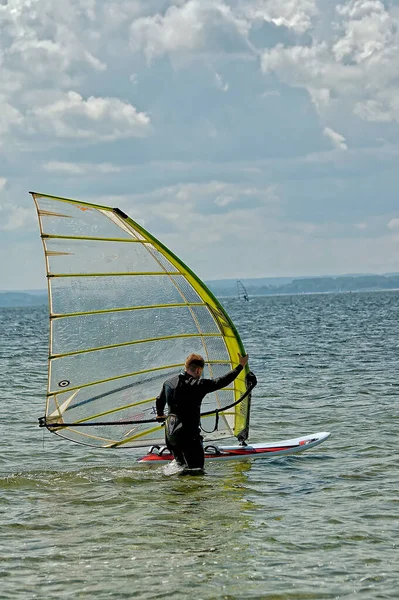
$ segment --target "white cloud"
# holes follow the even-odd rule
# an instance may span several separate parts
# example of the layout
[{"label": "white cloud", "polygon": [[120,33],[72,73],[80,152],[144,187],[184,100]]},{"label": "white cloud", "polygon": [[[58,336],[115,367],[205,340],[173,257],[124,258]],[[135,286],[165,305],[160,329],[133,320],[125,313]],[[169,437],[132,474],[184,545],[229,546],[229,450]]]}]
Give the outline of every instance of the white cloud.
[{"label": "white cloud", "polygon": [[[23,121],[23,117],[21,113],[16,109],[12,106],[6,102],[2,101],[0,95],[0,135],[3,136],[9,132],[12,127],[22,125]],[[0,137],[0,145],[5,142]]]},{"label": "white cloud", "polygon": [[32,226],[34,221],[34,215],[32,210],[24,207],[20,207],[9,204],[0,205],[0,230],[9,231],[23,229],[28,225]]},{"label": "white cloud", "polygon": [[221,195],[216,197],[214,201],[216,205],[220,207],[224,207],[234,203],[235,200],[233,196],[223,195]]},{"label": "white cloud", "polygon": [[[196,271],[201,278],[214,279],[226,277],[235,277],[239,273],[245,273],[247,277],[255,276],[307,274],[323,275],[327,273],[337,274],[367,271],[383,272],[397,270],[397,258],[393,252],[394,241],[386,236],[376,236],[371,238],[357,235],[352,236],[348,228],[337,223],[285,222],[276,214],[270,214],[269,206],[261,205],[249,210],[242,208],[210,216],[189,211],[182,212],[176,223],[178,230],[159,234],[162,241]],[[188,250],[183,231],[190,231],[190,247]],[[148,227],[152,224],[149,218]],[[346,234],[342,235],[342,228]]]},{"label": "white cloud", "polygon": [[190,247],[197,248],[204,244],[204,240],[210,241],[209,235],[214,239],[237,237],[251,239],[250,226],[254,228],[259,215],[268,222],[279,214],[279,198],[274,187],[255,187],[218,181],[210,181],[205,183],[184,183],[156,189],[151,192],[126,196],[110,196],[97,197],[96,201],[106,205],[119,206],[164,241],[163,235],[174,231],[181,239],[177,241],[173,238],[173,243],[177,243],[179,248],[186,243],[186,232],[190,230]]},{"label": "white cloud", "polygon": [[226,29],[237,37],[237,42],[242,47],[243,40],[247,46],[246,38],[250,28],[249,22],[241,17],[222,0],[189,0],[179,5],[172,5],[166,10],[164,15],[158,13],[154,15],[135,19],[130,28],[130,44],[133,51],[143,51],[149,61],[164,54],[188,53],[206,48],[207,43],[214,33],[212,41],[222,49],[221,40]]},{"label": "white cloud", "polygon": [[4,189],[7,183],[7,179],[3,177],[0,177],[0,192]]},{"label": "white cloud", "polygon": [[323,114],[334,105],[341,105],[343,110],[352,111],[363,119],[370,121],[399,121],[399,84],[397,76],[399,68],[399,36],[398,32],[399,20],[396,14],[378,0],[353,0],[337,6],[334,20],[330,25],[330,35],[320,39],[317,29],[309,31],[312,40],[310,45],[285,46],[280,43],[262,53],[261,66],[264,73],[275,73],[287,84],[306,89],[319,112]]},{"label": "white cloud", "polygon": [[315,43],[310,46],[292,46],[286,47],[281,43],[276,44],[273,48],[266,50],[261,57],[261,68],[264,73],[277,73],[283,81],[299,87],[307,87],[313,84],[314,89],[322,88],[322,84],[325,79],[329,79],[327,72],[329,68],[329,53],[327,45],[324,41],[320,43]]},{"label": "white cloud", "polygon": [[150,118],[144,112],[140,112],[128,101],[118,97],[100,97],[94,93],[80,93],[80,88],[91,89],[91,77],[101,78],[106,71],[109,58],[113,59],[122,49],[122,39],[127,53],[129,22],[147,10],[152,10],[153,1],[142,3],[133,0],[115,0],[110,4],[105,4],[100,0],[70,0],[67,5],[57,3],[52,0],[12,0],[0,3],[0,143],[3,148],[27,146],[33,141],[43,146],[43,139],[38,140],[37,134],[47,134],[65,139],[112,140],[133,136],[145,135]]},{"label": "white cloud", "polygon": [[136,20],[132,23],[130,30],[130,42],[133,50],[143,50],[148,59],[150,59],[168,52],[173,52],[177,50],[192,50],[202,43],[204,24],[201,18],[201,8],[199,2],[192,1],[180,7],[176,6],[170,6],[163,17],[160,13],[150,17],[143,17]]},{"label": "white cloud", "polygon": [[96,37],[96,3],[90,0],[70,0],[67,6],[52,2],[52,0],[32,0],[28,3],[17,0],[0,5],[0,54],[3,47],[3,69],[23,88],[28,81],[33,86],[41,84],[51,87],[55,82],[62,85],[72,74],[72,68],[81,67],[102,71],[107,67],[96,55],[100,43]]},{"label": "white cloud", "polygon": [[229,89],[229,84],[223,81],[221,76],[217,73],[215,71],[215,77],[216,87],[220,90],[224,92],[227,92]]},{"label": "white cloud", "polygon": [[43,169],[49,172],[81,176],[96,174],[112,174],[119,173],[123,170],[120,166],[107,163],[76,163],[57,161],[50,161],[43,165]]},{"label": "white cloud", "polygon": [[48,79],[50,73],[62,72],[72,67],[73,63],[87,63],[87,65],[95,70],[102,71],[106,69],[106,65],[83,47],[81,42],[72,31],[66,30],[61,34],[59,43],[49,39],[38,39],[37,32],[30,30],[31,36],[29,37],[25,35],[22,39],[15,39],[8,52],[10,63],[12,58],[17,59],[20,67],[30,71],[31,75],[38,76],[42,79]]},{"label": "white cloud", "polygon": [[299,34],[304,33],[310,29],[312,25],[312,19],[318,14],[318,10],[316,0],[284,0],[284,3],[279,0],[256,0],[252,1],[244,0],[239,4],[241,12],[251,21],[263,21],[271,23],[279,27],[283,26],[294,31]]},{"label": "white cloud", "polygon": [[135,107],[117,98],[102,98],[90,96],[86,101],[78,92],[70,91],[57,101],[51,104],[33,109],[29,119],[33,129],[61,138],[74,138],[90,140],[104,140],[108,141],[134,136],[139,137],[147,134],[150,119],[145,113],[137,111]]},{"label": "white cloud", "polygon": [[325,127],[323,131],[324,135],[330,139],[335,147],[338,149],[343,150],[347,150],[347,146],[346,142],[345,137],[328,127]]},{"label": "white cloud", "polygon": [[395,121],[399,122],[399,88],[398,90],[382,91],[378,93],[375,100],[370,99],[357,102],[354,108],[354,113],[364,120],[366,121],[384,123]]},{"label": "white cloud", "polygon": [[332,48],[332,51],[338,62],[345,60],[354,63],[361,63],[365,61],[375,53],[377,54],[382,52],[393,43],[395,43],[395,35],[393,19],[389,15],[385,8],[383,3],[378,0],[351,0],[351,2],[342,5],[338,5],[337,10],[338,15],[344,18],[341,27],[343,31],[343,36],[339,38]]},{"label": "white cloud", "polygon": [[267,97],[280,97],[280,92],[276,90],[270,90],[262,93],[261,96],[266,98]]},{"label": "white cloud", "polygon": [[363,231],[367,229],[367,223],[363,222],[359,222],[354,225],[355,228],[361,231]]},{"label": "white cloud", "polygon": [[394,231],[399,230],[399,218],[394,218],[390,220],[387,226],[388,226],[388,228]]},{"label": "white cloud", "polygon": [[[271,215],[278,209],[279,199],[275,189],[271,186],[263,187],[250,186],[214,180],[202,183],[182,183],[171,186],[159,188],[144,194],[135,194],[130,197],[136,207],[140,204],[147,206],[155,206],[158,212],[164,202],[172,203],[180,207],[179,215],[188,209],[196,214],[204,214],[208,219],[210,211],[216,211],[215,207],[222,208],[234,204],[234,209],[240,209],[245,205],[250,210],[260,205],[267,205]],[[166,219],[170,216],[168,212],[164,211]]]}]

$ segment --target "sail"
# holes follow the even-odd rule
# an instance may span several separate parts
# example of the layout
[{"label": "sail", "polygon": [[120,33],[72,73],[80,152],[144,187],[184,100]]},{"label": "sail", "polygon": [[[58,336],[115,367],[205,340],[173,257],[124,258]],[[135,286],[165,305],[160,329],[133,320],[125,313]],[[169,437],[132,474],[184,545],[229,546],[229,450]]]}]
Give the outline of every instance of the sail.
[{"label": "sail", "polygon": [[[205,359],[204,377],[219,377],[238,364],[238,353],[245,354],[241,340],[230,318],[214,296],[194,273],[156,238],[118,209],[31,192],[36,205],[45,255],[48,285],[50,317],[50,343],[47,400],[43,424],[62,437],[83,444],[100,447],[136,447],[165,442],[163,427],[155,421],[155,400],[165,380],[181,372],[187,355],[193,352],[203,355]],[[248,434],[250,399],[250,394],[246,399],[220,412],[218,429],[210,434],[203,433],[206,440],[235,436],[244,440]],[[202,406],[202,412],[212,413],[236,402],[246,391],[247,366],[231,385],[205,397]],[[201,418],[204,431],[211,432],[215,425],[215,413]]]},{"label": "sail", "polygon": [[242,282],[239,280],[237,280],[237,290],[238,298],[241,300],[249,301],[249,297],[246,289]]}]

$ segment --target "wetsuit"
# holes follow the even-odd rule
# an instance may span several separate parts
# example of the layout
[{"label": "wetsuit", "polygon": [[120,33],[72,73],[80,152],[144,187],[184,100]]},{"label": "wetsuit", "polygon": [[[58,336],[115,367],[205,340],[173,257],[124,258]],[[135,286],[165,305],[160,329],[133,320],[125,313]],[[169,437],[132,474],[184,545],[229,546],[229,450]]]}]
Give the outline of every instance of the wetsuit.
[{"label": "wetsuit", "polygon": [[202,379],[193,377],[185,371],[178,375],[168,380],[164,383],[160,394],[156,399],[157,416],[163,416],[166,403],[168,407],[168,415],[165,426],[165,437],[167,447],[180,465],[184,465],[191,469],[204,467],[204,453],[200,431],[200,412],[202,400],[207,394],[225,387],[233,381],[244,368],[239,364],[236,368],[221,377],[213,379]]}]

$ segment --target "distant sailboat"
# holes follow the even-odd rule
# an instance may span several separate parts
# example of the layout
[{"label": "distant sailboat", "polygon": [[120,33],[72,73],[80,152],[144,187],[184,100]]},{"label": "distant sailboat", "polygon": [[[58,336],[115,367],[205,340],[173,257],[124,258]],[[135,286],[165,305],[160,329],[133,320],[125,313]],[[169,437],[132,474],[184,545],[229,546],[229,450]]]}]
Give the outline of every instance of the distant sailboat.
[{"label": "distant sailboat", "polygon": [[246,289],[242,282],[239,280],[237,280],[237,289],[238,297],[240,300],[244,300],[248,302],[249,302],[249,297]]}]

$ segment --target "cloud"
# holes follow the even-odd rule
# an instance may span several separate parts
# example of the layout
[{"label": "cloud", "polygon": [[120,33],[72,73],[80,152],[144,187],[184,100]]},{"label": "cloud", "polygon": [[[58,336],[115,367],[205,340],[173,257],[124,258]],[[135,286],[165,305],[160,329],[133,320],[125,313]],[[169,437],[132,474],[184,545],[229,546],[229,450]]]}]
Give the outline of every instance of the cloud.
[{"label": "cloud", "polygon": [[[347,225],[331,221],[320,224],[312,222],[296,222],[285,220],[279,214],[271,214],[267,205],[259,205],[248,211],[242,207],[237,210],[208,216],[186,211],[176,223],[179,231],[162,233],[161,240],[179,256],[203,278],[212,279],[227,277],[235,277],[242,273],[248,277],[278,274],[282,276],[291,276],[296,273],[322,275],[329,273],[361,272],[368,268],[377,272],[384,272],[397,269],[397,259],[394,254],[393,240],[386,236],[376,234],[365,237],[362,232],[354,236]],[[186,238],[182,235],[182,231],[190,231],[190,248],[187,247]],[[367,262],[363,261],[367,255]]]},{"label": "cloud", "polygon": [[95,174],[114,174],[119,173],[124,169],[120,166],[107,163],[76,163],[56,161],[50,161],[43,165],[43,170],[54,173],[74,175],[79,176],[83,176]]},{"label": "cloud", "polygon": [[247,20],[242,18],[222,0],[189,0],[177,6],[175,5],[170,6],[163,15],[159,13],[151,16],[141,17],[132,22],[130,29],[130,45],[134,52],[142,51],[149,61],[166,54],[187,53],[202,50],[210,50],[209,45],[213,50],[226,51],[223,41],[227,38],[235,49],[239,48],[248,47],[247,36],[250,26]]},{"label": "cloud", "polygon": [[138,112],[134,106],[117,98],[103,98],[90,96],[86,101],[78,92],[70,91],[57,101],[46,106],[38,107],[32,110],[29,120],[33,129],[59,138],[72,139],[83,139],[93,141],[101,140],[108,141],[129,137],[140,137],[147,134],[150,122],[149,116],[142,112]]},{"label": "cloud", "polygon": [[32,228],[34,220],[34,216],[31,209],[23,207],[14,206],[10,204],[4,204],[2,207],[0,204],[0,230],[5,231],[12,231],[20,229],[25,229],[27,225]]},{"label": "cloud", "polygon": [[224,82],[219,74],[215,72],[214,74],[216,86],[218,89],[224,92],[227,92],[229,89],[229,84]]},{"label": "cloud", "polygon": [[[399,100],[398,96],[392,96],[392,91],[388,92],[380,91],[376,100],[368,99],[370,100],[359,101],[354,108],[354,114],[355,114],[365,121],[383,123],[387,123],[393,121],[399,122]],[[395,93],[399,93],[398,89]]]},{"label": "cloud", "polygon": [[233,196],[225,195],[220,195],[216,197],[214,201],[217,206],[224,207],[231,205],[235,200]]},{"label": "cloud", "polygon": [[375,53],[380,53],[394,41],[395,35],[393,21],[389,15],[383,3],[378,0],[352,0],[349,3],[338,5],[336,9],[338,15],[343,18],[341,26],[343,34],[336,42],[332,48],[333,53],[338,61],[346,60],[345,61],[358,64],[363,62],[369,58]]},{"label": "cloud", "polygon": [[276,90],[267,90],[260,95],[265,98],[268,97],[280,97],[280,92]]},{"label": "cloud", "polygon": [[186,232],[190,230],[190,247],[199,247],[204,244],[204,239],[210,244],[210,235],[213,240],[244,235],[245,239],[250,239],[251,234],[247,232],[244,222],[252,223],[251,227],[259,224],[258,214],[264,215],[267,220],[274,219],[279,212],[279,197],[272,187],[260,187],[216,181],[202,183],[183,183],[172,186],[157,188],[147,193],[133,194],[126,196],[108,196],[96,197],[96,201],[106,205],[118,206],[157,236],[174,232],[179,236],[178,247],[185,246]]},{"label": "cloud", "polygon": [[318,34],[319,29],[310,30],[311,44],[287,46],[280,43],[262,53],[261,60],[261,68],[264,73],[275,73],[281,80],[289,85],[306,89],[320,114],[324,114],[338,104],[344,109],[350,110],[364,120],[373,121],[399,121],[399,83],[397,77],[399,66],[399,36],[398,29],[399,21],[397,15],[378,0],[352,0],[336,7],[334,18],[329,27],[331,32],[321,40]]},{"label": "cloud", "polygon": [[363,222],[359,222],[354,225],[355,228],[361,231],[363,231],[367,229],[367,223]]},{"label": "cloud", "polygon": [[[139,137],[147,134],[149,122],[149,116],[135,108],[132,103],[119,97],[95,94],[80,93],[80,87],[91,89],[92,77],[99,79],[108,67],[107,62],[117,48],[116,43],[125,36],[126,49],[129,20],[142,14],[144,7],[133,1],[115,0],[111,6],[97,0],[70,0],[67,7],[59,5],[51,0],[32,0],[28,3],[16,0],[8,3],[0,3],[0,144],[3,148],[27,146],[35,142],[42,147],[45,140],[37,136],[47,135],[65,140],[112,141],[129,137]],[[148,1],[145,8],[151,8],[152,2]]]},{"label": "cloud", "polygon": [[390,220],[387,226],[390,229],[394,231],[399,230],[399,218],[394,218]]},{"label": "cloud", "polygon": [[[97,71],[105,71],[106,65],[96,54],[99,44],[95,34],[97,28],[95,11],[96,3],[71,0],[66,8],[49,0],[32,0],[28,3],[18,1],[0,4],[0,55],[3,59],[3,73],[16,84],[16,88],[24,88],[28,82],[32,86],[52,87],[55,82],[60,86],[78,75],[73,69],[85,67]],[[86,35],[81,35],[83,29]]]},{"label": "cloud", "polygon": [[327,127],[325,127],[323,131],[324,135],[330,139],[335,147],[338,149],[343,150],[347,150],[347,145],[344,136]]},{"label": "cloud", "polygon": [[[8,103],[1,99],[0,95],[0,135],[3,136],[9,132],[13,128],[11,127],[20,126],[23,124],[23,115],[15,108]],[[0,145],[4,144],[4,139],[0,138]]]},{"label": "cloud", "polygon": [[[137,194],[121,199],[113,197],[110,203],[114,206],[123,205],[123,209],[136,220],[142,224],[188,264],[203,278],[214,278],[228,276],[243,269],[255,272],[264,260],[263,248],[275,237],[278,229],[276,218],[279,212],[279,201],[275,191],[268,188],[258,188],[213,181],[202,184],[183,184],[155,190],[150,194]],[[257,258],[248,264],[248,256],[253,252],[254,240],[259,240]],[[109,204],[109,199],[99,198],[99,202]],[[264,264],[261,268],[264,273]]]},{"label": "cloud", "polygon": [[[34,211],[26,206],[16,204],[16,202],[11,199],[15,196],[12,189],[12,181],[5,177],[0,177],[0,231],[5,232],[18,230],[22,230],[27,226],[31,229],[36,220],[35,217]],[[0,236],[0,244],[4,244],[6,235],[3,232]],[[12,259],[9,263],[6,261],[3,262],[7,268],[6,264],[12,264]]]},{"label": "cloud", "polygon": [[279,199],[275,190],[272,186],[262,187],[250,186],[220,181],[210,181],[202,183],[183,183],[172,186],[159,188],[145,194],[136,194],[132,196],[135,205],[139,203],[145,203],[146,207],[155,204],[157,212],[166,203],[175,207],[174,211],[163,210],[167,219],[179,219],[185,211],[208,216],[214,213],[224,213],[245,208],[250,210],[262,205],[267,205],[270,214],[274,213],[278,208]]},{"label": "cloud", "polygon": [[252,22],[263,21],[273,24],[278,27],[285,27],[299,34],[303,34],[312,27],[312,19],[318,14],[318,10],[316,0],[286,0],[282,3],[281,0],[256,0],[252,1],[244,0],[239,4],[240,11]]},{"label": "cloud", "polygon": [[130,29],[130,43],[133,50],[137,51],[142,50],[149,60],[168,52],[174,52],[180,50],[192,50],[197,47],[203,42],[204,32],[204,24],[201,15],[202,12],[199,3],[192,1],[180,7],[174,5],[167,9],[165,15],[157,14],[153,16],[140,18],[133,22]]}]

